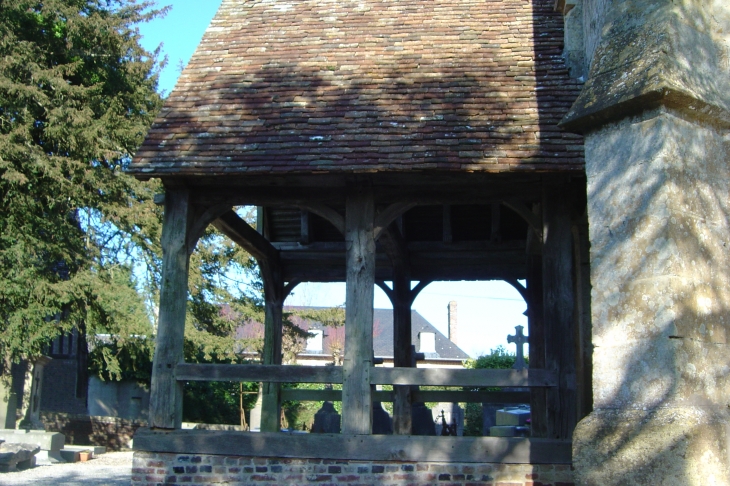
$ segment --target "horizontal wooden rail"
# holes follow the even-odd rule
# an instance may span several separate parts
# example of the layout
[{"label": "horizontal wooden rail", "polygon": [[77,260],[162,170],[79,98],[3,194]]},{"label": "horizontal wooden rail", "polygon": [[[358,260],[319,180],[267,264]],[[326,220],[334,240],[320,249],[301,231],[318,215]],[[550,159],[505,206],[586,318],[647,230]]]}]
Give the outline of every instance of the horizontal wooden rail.
[{"label": "horizontal wooden rail", "polygon": [[[477,370],[430,368],[396,368],[374,367],[370,370],[371,384],[458,386],[483,387],[557,387],[557,379],[554,373],[541,369],[517,370],[503,370],[481,369]],[[342,383],[342,368],[333,366],[246,365],[224,364],[190,364],[186,363],[177,365],[175,376],[177,381],[231,381],[254,382],[299,383]]]},{"label": "horizontal wooden rail", "polygon": [[[412,402],[455,402],[478,403],[521,404],[530,402],[530,392],[500,392],[445,390],[413,390],[412,395]],[[341,401],[341,390],[336,390],[281,389],[282,400],[310,401]],[[374,391],[372,395],[372,400],[378,402],[393,402],[394,393],[390,391]]]},{"label": "horizontal wooden rail", "polygon": [[134,443],[135,450],[142,451],[181,454],[211,454],[235,456],[286,458],[328,460],[417,462],[439,462],[525,464],[572,464],[571,442],[549,439],[493,437],[446,437],[379,435],[255,433],[199,430],[182,430],[168,431],[140,428],[135,432]]},{"label": "horizontal wooden rail", "polygon": [[225,364],[178,364],[175,375],[177,381],[224,381],[247,382],[308,383],[342,383],[342,368],[331,366],[297,366],[275,365],[247,365]]},{"label": "horizontal wooden rail", "polygon": [[371,384],[418,385],[452,386],[491,387],[552,387],[557,386],[557,378],[554,373],[544,370],[537,369],[521,370],[504,370],[482,369],[473,370],[459,369],[429,368],[371,368]]}]

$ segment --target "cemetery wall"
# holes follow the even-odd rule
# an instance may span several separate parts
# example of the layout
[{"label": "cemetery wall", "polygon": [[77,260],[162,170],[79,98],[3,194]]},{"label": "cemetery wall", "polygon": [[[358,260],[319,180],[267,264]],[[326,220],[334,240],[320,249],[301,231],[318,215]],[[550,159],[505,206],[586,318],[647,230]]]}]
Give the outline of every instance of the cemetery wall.
[{"label": "cemetery wall", "polygon": [[93,416],[78,414],[54,413],[42,412],[41,417],[47,432],[60,432],[66,436],[66,444],[77,445],[94,445],[105,446],[109,450],[121,450],[131,448],[133,436],[138,428],[147,426],[146,421],[130,420],[113,417]]},{"label": "cemetery wall", "polygon": [[51,412],[60,412],[72,414],[84,414],[87,412],[86,403],[86,396],[76,397],[77,364],[76,359],[61,359],[55,358],[44,366],[43,373],[43,386],[41,396],[41,410]]},{"label": "cemetery wall", "polygon": [[310,484],[403,485],[416,485],[463,486],[469,485],[496,486],[574,486],[573,475],[570,465],[538,465],[451,463],[414,463],[374,461],[343,461],[312,459],[282,459],[211,455],[135,452],[132,475],[132,486],[143,486],[163,484],[184,484],[195,485],[222,484],[258,485],[271,484],[304,485]]}]

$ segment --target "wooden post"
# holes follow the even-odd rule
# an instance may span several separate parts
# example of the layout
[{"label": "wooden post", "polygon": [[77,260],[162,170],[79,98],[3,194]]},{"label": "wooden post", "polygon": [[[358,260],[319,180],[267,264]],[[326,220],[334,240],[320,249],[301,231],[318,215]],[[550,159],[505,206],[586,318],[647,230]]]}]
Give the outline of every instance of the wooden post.
[{"label": "wooden post", "polygon": [[[530,338],[529,354],[530,368],[535,369],[545,369],[545,334],[543,314],[543,302],[542,257],[538,254],[527,254],[527,276],[528,334]],[[531,408],[531,436],[542,438],[547,437],[546,392],[544,388],[532,388],[530,392],[531,398],[530,402]]]},{"label": "wooden post", "polygon": [[577,379],[577,419],[580,420],[593,410],[592,369],[593,348],[592,341],[591,301],[590,296],[591,289],[590,280],[590,244],[588,234],[588,227],[587,214],[584,214],[579,221],[574,224],[573,229],[575,301],[575,309],[574,313],[575,323],[575,340],[577,347],[576,375]]},{"label": "wooden post", "polygon": [[[412,367],[412,351],[411,340],[412,330],[411,309],[412,301],[410,285],[412,281],[402,273],[396,275],[393,281],[393,289],[394,345],[394,367]],[[410,435],[412,428],[411,386],[394,386],[395,391],[393,415],[393,425],[394,433],[398,435]]]},{"label": "wooden post", "polygon": [[575,347],[573,327],[574,299],[571,219],[569,199],[566,195],[566,181],[562,178],[545,180],[543,190],[543,294],[546,364],[545,369],[558,373],[560,385],[556,388],[549,388],[547,392],[547,432],[549,438],[570,439],[577,422]]},{"label": "wooden post", "polygon": [[[279,253],[264,236],[255,230],[231,210],[221,215],[213,224],[219,230],[245,249],[257,260],[264,283],[265,313],[265,332],[263,356],[263,364],[281,365],[282,326],[283,302],[286,296]],[[280,387],[278,383],[263,383],[262,406],[261,431],[279,431],[280,417]]]},{"label": "wooden post", "polygon": [[346,203],[346,266],[347,270],[346,293],[345,354],[344,358],[342,403],[343,413],[343,434],[371,434],[372,412],[370,381],[370,372],[373,348],[373,312],[375,261],[374,218],[374,201],[371,187],[354,187],[350,188]]},{"label": "wooden post", "polygon": [[[261,268],[264,281],[265,305],[265,310],[263,364],[268,365],[282,365],[282,327],[284,283],[280,266],[267,262]],[[279,431],[281,414],[280,407],[280,383],[263,383],[261,432],[274,432]]]},{"label": "wooden post", "polygon": [[160,293],[160,306],[151,384],[149,427],[171,429],[180,428],[182,420],[182,384],[177,382],[175,375],[176,366],[183,361],[183,349],[186,312],[189,260],[187,236],[191,215],[188,189],[176,188],[166,190],[162,238],[163,261],[162,282]]}]

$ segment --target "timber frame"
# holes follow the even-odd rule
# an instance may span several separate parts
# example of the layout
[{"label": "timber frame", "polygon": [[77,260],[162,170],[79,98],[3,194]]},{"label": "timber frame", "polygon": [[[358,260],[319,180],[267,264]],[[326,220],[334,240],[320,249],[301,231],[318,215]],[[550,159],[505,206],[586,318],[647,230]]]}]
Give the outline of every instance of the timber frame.
[{"label": "timber frame", "polygon": [[[373,401],[394,401],[394,425],[399,457],[420,461],[424,444],[437,444],[434,438],[411,437],[411,402],[430,400],[523,403],[528,400],[533,406],[533,439],[455,438],[455,447],[484,449],[473,458],[532,462],[569,463],[571,430],[591,405],[578,401],[590,391],[590,375],[576,364],[587,351],[583,345],[587,323],[581,322],[576,290],[585,287],[579,263],[585,259],[585,241],[583,181],[581,175],[479,175],[468,177],[390,176],[360,175],[341,177],[300,177],[296,182],[270,177],[235,178],[213,189],[205,179],[165,181],[163,245],[164,258],[159,327],[152,381],[150,432],[145,432],[135,444],[145,450],[174,450],[181,424],[181,388],[184,381],[263,381],[262,433],[253,438],[212,438],[204,432],[185,433],[185,452],[222,452],[215,444],[225,444],[225,453],[278,455],[285,437],[295,450],[312,441],[323,442],[315,447],[345,450],[354,436],[374,450],[383,439],[371,435]],[[410,345],[410,307],[416,295],[432,281],[436,280],[503,279],[515,286],[528,302],[531,367],[529,371],[417,369]],[[208,365],[183,363],[182,347],[187,289],[188,258],[203,230],[210,223],[244,248],[257,260],[263,276],[266,302],[265,344],[262,365]],[[343,367],[282,366],[281,361],[282,304],[287,294],[301,281],[345,281],[347,286],[345,355]],[[317,437],[283,436],[278,432],[282,399],[342,400],[343,434]],[[373,289],[376,284],[386,291],[394,306],[395,368],[375,367],[372,358]],[[492,216],[482,241],[454,241],[450,219],[464,201],[477,206]],[[409,240],[403,226],[419,207],[442,207],[440,217],[425,222],[437,228],[441,241],[421,242]],[[275,241],[276,226],[265,216],[293,209],[301,214],[299,242]],[[521,388],[527,392],[418,392],[418,385]],[[314,213],[343,235],[341,241],[320,242],[307,220]],[[342,383],[342,391],[280,391],[281,382]],[[500,214],[521,220],[521,239],[502,239],[500,233]],[[255,205],[260,208],[258,231],[233,212],[234,206]],[[448,265],[422,265],[417,259],[426,259],[423,247],[435,255],[430,262],[447,259]],[[376,392],[373,385],[394,384],[394,392]],[[434,445],[433,457],[439,457],[440,446]]]}]

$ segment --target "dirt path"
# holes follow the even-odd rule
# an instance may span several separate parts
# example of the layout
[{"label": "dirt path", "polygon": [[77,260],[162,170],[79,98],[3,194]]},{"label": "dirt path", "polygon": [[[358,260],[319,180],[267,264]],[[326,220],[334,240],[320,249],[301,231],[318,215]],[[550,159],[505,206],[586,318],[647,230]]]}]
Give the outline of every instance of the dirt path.
[{"label": "dirt path", "polygon": [[59,464],[47,466],[40,466],[24,471],[9,473],[0,473],[0,486],[25,486],[29,485],[56,486],[129,486],[131,478],[132,460],[133,452],[111,452],[103,454],[89,461],[70,464]]}]

